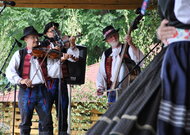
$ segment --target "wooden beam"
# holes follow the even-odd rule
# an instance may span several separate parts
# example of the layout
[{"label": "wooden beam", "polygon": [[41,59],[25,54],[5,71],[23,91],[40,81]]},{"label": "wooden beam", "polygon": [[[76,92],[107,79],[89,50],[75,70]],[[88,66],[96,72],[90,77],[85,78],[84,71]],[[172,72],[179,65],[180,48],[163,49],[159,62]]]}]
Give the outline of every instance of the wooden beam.
[{"label": "wooden beam", "polygon": [[15,0],[16,4],[15,8],[16,7],[23,7],[40,8],[65,8],[82,9],[135,9],[139,7],[141,7],[142,1],[140,0]]},{"label": "wooden beam", "polygon": [[25,7],[40,8],[66,8],[81,9],[135,9],[138,7],[135,5],[113,5],[113,4],[108,5],[92,4],[94,5],[90,4],[35,4],[29,3],[31,4],[17,4],[16,8],[17,7]]}]

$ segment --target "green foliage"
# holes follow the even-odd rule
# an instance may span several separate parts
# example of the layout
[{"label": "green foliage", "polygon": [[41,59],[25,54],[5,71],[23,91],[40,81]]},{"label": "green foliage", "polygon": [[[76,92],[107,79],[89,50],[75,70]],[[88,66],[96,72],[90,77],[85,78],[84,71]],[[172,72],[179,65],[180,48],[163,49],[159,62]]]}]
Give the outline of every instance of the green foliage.
[{"label": "green foliage", "polygon": [[[96,92],[96,88],[94,87],[94,83],[87,81],[86,81],[84,85],[76,86],[78,85],[74,86],[73,85],[73,90],[72,101],[75,102],[84,102],[84,104],[86,103],[88,107],[88,109],[96,109],[101,112],[104,111],[105,107],[107,103],[107,96],[105,95],[102,97],[101,98],[97,97]],[[98,105],[98,103],[102,103],[104,105],[102,106],[98,106],[95,104],[92,105],[91,102],[95,103],[95,101]]]},{"label": "green foliage", "polygon": [[[83,33],[83,37],[79,38],[78,39],[77,43],[81,44],[87,47],[88,56],[87,57],[87,65],[89,65],[99,61],[102,53],[109,45],[102,41],[103,37],[102,33],[102,29],[108,25],[112,25],[116,28],[120,28],[120,40],[122,41],[130,25],[137,16],[133,10],[103,10],[71,9],[55,9],[33,8],[27,8],[7,7],[3,12],[0,18],[1,25],[0,30],[0,60],[1,58],[0,66],[0,70],[3,65],[6,57],[14,42],[14,38],[18,39],[22,36],[23,32],[23,28],[32,24],[39,32],[43,32],[44,27],[48,22],[53,21],[60,23],[60,29],[63,35],[65,34],[70,35],[75,35],[79,32]],[[133,40],[136,45],[146,54],[149,50],[149,45],[155,42],[155,31],[160,21],[156,10],[151,10],[153,11],[148,11],[149,16],[145,16],[139,25],[139,28],[132,33]],[[5,85],[6,79],[0,76],[0,82],[2,82],[0,85]],[[146,65],[147,65],[151,59],[146,59]],[[17,46],[13,52],[19,49]],[[8,59],[5,67],[6,67],[9,61]],[[3,72],[5,72],[5,68],[2,69]],[[22,41],[24,48],[24,42]]]},{"label": "green foliage", "polygon": [[93,121],[92,120],[93,115],[97,116],[97,114],[93,114],[92,111],[93,110],[97,110],[95,111],[101,112],[101,114],[105,113],[105,112],[107,109],[107,97],[105,94],[102,98],[98,98],[96,95],[96,90],[94,87],[94,83],[87,81],[84,85],[78,86],[74,86],[72,89],[72,102],[76,103],[76,105],[72,107],[72,114],[71,112],[72,118],[72,125],[76,125],[77,123],[81,126],[73,126],[72,129],[73,130],[87,131],[91,126]]}]

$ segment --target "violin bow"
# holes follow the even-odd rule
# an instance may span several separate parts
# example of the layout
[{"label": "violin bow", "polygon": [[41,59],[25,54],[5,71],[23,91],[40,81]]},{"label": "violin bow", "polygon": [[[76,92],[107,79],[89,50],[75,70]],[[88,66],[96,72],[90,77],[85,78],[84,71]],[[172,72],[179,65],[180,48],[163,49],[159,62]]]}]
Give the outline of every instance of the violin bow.
[{"label": "violin bow", "polygon": [[[55,29],[53,30],[55,37],[53,37],[57,39],[59,44],[60,44],[61,47],[64,46],[64,43],[69,42],[69,39],[63,40],[62,39],[59,35]],[[80,33],[79,34],[75,36],[74,37],[78,38],[76,37],[80,37],[84,35]]]},{"label": "violin bow", "polygon": [[40,64],[39,62],[38,68],[37,68],[35,73],[32,78],[31,80],[32,82],[35,76],[36,76],[38,71],[40,70],[42,74],[43,80],[44,78],[45,85],[47,88],[47,83],[46,83],[44,75],[42,71],[41,67],[43,63],[47,57],[49,52],[50,52],[51,48],[50,50],[49,48],[41,62]]}]

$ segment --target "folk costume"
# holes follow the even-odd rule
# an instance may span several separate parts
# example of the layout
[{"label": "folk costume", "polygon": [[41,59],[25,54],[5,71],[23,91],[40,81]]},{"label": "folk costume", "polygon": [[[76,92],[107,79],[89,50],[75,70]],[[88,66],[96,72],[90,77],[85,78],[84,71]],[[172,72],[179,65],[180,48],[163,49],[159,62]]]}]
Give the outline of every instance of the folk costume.
[{"label": "folk costume", "polygon": [[156,135],[157,123],[157,119],[160,101],[161,93],[161,82],[160,77],[161,69],[163,58],[166,48],[164,48],[151,62],[138,76],[123,92],[117,101],[117,102],[112,105],[100,118],[92,128],[88,130],[87,135]]},{"label": "folk costume", "polygon": [[[50,98],[50,108],[52,108],[54,103],[55,103],[57,115],[58,115],[58,111],[61,111],[60,112],[60,117],[58,118],[60,123],[59,122],[60,128],[60,135],[65,135],[67,134],[68,122],[67,124],[68,106],[68,93],[67,84],[67,80],[69,76],[68,64],[68,60],[72,61],[70,62],[76,62],[70,59],[69,59],[65,61],[60,63],[60,62],[59,59],[52,59],[51,63],[58,63],[54,65],[53,64],[49,64],[54,66],[48,66],[51,67],[47,70],[49,71],[48,74],[51,79],[48,80],[48,94]],[[69,49],[62,48],[61,52],[64,53],[68,53],[74,56],[75,57],[79,57],[79,49],[75,47],[76,48],[67,48]],[[47,45],[49,46],[47,47],[52,48],[56,46],[56,38],[50,38],[46,36],[43,37],[45,37],[44,41],[48,41],[50,44]],[[54,22],[51,22],[46,25],[43,33],[46,34],[48,30],[52,27],[56,27],[57,29],[59,26],[59,24]],[[61,72],[61,99],[59,100],[58,101],[59,93],[59,78]],[[61,71],[59,69],[57,70],[58,71],[54,70],[57,66],[59,66],[59,68],[61,63]],[[58,107],[59,101],[61,106],[60,109],[60,110],[58,110]],[[55,68],[54,67],[55,65]]]},{"label": "folk costume", "polygon": [[[31,121],[33,114],[34,109],[36,109],[37,114],[38,112],[39,119],[41,122],[41,127],[39,130],[39,134],[42,135],[52,135],[53,133],[53,127],[52,122],[51,111],[49,105],[49,100],[47,94],[47,89],[45,85],[45,78],[47,75],[47,67],[46,63],[40,65],[41,61],[40,60],[33,57],[31,53],[33,51],[26,48],[25,48],[15,52],[11,59],[9,64],[6,70],[6,76],[9,81],[13,84],[15,84],[19,85],[18,105],[20,110],[21,117],[20,132],[21,135],[30,135],[30,132],[32,123]],[[24,40],[25,37],[29,35],[39,35],[37,31],[31,26],[24,28],[24,36],[20,40]],[[26,87],[20,84],[20,80],[22,79],[26,79],[27,78],[33,79],[32,82],[32,87]],[[36,70],[39,68],[40,66],[40,70]]]},{"label": "folk costume", "polygon": [[159,0],[159,6],[160,12],[162,17],[169,20],[169,26],[175,26],[177,31],[173,38],[168,39],[167,42],[169,43],[163,62],[161,75],[163,92],[162,90],[162,98],[158,118],[158,135],[190,135],[190,97],[189,99],[190,93],[190,87],[189,83],[190,79],[190,71],[189,73],[190,65],[190,15],[189,17],[190,1],[188,0],[173,0],[167,1],[163,0]]},{"label": "folk costume", "polygon": [[[97,89],[106,90],[106,89],[110,89],[111,86],[115,76],[116,76],[116,70],[120,57],[121,51],[122,53],[123,46],[120,42],[117,48],[110,48],[103,52],[97,77],[97,79],[96,83]],[[128,46],[124,58],[123,62],[120,69],[118,77],[118,82],[122,81],[122,80],[133,67],[143,58],[143,54],[138,48],[139,55],[137,56],[134,54],[132,49],[131,46]],[[116,32],[118,32],[118,30],[116,30],[111,26],[109,26],[104,29],[106,31],[104,32],[103,33],[105,38],[104,41],[107,38],[105,37]],[[128,86],[129,82],[129,77],[127,77],[121,84],[119,87],[120,89],[118,92],[120,96],[122,92]],[[114,91],[107,93],[108,97],[108,104],[111,104],[115,102],[116,100],[116,92]]]}]

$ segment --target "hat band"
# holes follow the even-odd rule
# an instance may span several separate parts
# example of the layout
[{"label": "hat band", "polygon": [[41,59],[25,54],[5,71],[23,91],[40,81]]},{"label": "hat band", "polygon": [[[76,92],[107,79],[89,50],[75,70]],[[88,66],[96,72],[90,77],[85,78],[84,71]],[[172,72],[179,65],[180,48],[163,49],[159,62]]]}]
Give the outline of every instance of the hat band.
[{"label": "hat band", "polygon": [[108,34],[112,32],[114,29],[112,29],[108,30],[106,33],[105,31],[104,38],[106,38]]}]

